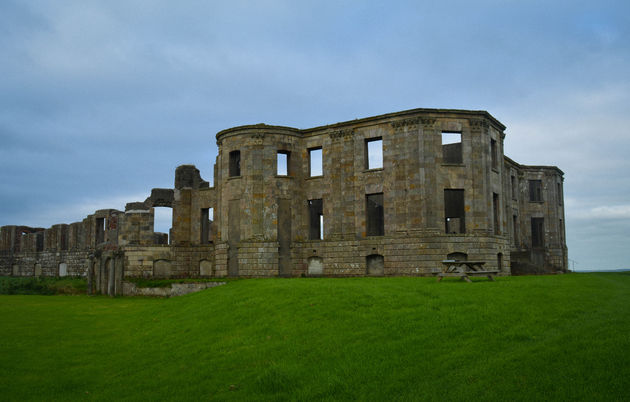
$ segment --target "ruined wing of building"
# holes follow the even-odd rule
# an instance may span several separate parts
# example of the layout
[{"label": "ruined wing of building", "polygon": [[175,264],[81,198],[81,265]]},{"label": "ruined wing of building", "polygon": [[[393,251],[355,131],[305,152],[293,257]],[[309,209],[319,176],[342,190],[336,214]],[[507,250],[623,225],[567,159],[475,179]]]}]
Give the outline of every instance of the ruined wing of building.
[{"label": "ruined wing of building", "polygon": [[[128,203],[124,211],[100,209],[80,222],[43,229],[20,226],[2,226],[0,234],[0,274],[20,276],[88,275],[95,291],[118,295],[124,277],[237,277],[407,275],[430,276],[440,271],[441,261],[454,258],[485,261],[485,266],[502,274],[560,272],[567,270],[563,198],[563,172],[555,166],[523,166],[503,155],[505,126],[485,111],[416,109],[305,129],[259,124],[225,129],[216,135],[218,154],[214,168],[214,188],[202,179],[194,165],[176,167],[174,189],[154,189],[145,201]],[[154,207],[172,207],[172,227],[169,234],[154,233]]]}]

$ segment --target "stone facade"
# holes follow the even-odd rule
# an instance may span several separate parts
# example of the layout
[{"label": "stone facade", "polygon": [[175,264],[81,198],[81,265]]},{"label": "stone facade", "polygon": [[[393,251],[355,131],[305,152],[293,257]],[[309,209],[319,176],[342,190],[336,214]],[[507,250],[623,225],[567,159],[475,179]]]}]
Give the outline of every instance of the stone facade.
[{"label": "stone facade", "polygon": [[[111,294],[121,293],[123,277],[222,277],[408,275],[432,275],[440,269],[442,260],[455,257],[486,261],[486,266],[507,275],[513,272],[559,272],[567,270],[567,251],[564,231],[563,172],[554,166],[523,166],[504,156],[503,147],[505,126],[485,111],[417,109],[302,130],[261,124],[231,128],[217,133],[218,156],[214,168],[214,187],[210,187],[192,164],[176,168],[174,189],[153,189],[146,201],[128,203],[124,211],[99,210],[81,222],[44,229],[5,225],[0,232],[0,275],[60,275],[59,264],[65,264],[63,274],[86,274],[93,280],[93,290]],[[169,207],[174,211],[170,236],[153,232],[154,207]]]}]

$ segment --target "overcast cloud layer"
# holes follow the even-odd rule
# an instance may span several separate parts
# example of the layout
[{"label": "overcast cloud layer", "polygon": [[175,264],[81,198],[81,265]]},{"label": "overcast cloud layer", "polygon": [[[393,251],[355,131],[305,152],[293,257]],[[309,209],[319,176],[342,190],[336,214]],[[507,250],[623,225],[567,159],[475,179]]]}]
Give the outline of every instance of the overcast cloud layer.
[{"label": "overcast cloud layer", "polygon": [[630,268],[626,259],[630,235],[630,7],[629,1],[478,1],[474,2],[252,1],[209,2],[199,1],[1,1],[0,8],[0,225],[19,224],[44,227],[78,221],[99,208],[123,209],[126,202],[144,200],[152,187],[172,187],[175,166],[186,163],[195,163],[206,180],[212,180],[212,166],[217,152],[214,135],[223,128],[260,122],[303,128],[420,107],[486,110],[506,125],[505,153],[521,164],[558,165],[565,173],[566,224],[569,255],[576,270]]}]

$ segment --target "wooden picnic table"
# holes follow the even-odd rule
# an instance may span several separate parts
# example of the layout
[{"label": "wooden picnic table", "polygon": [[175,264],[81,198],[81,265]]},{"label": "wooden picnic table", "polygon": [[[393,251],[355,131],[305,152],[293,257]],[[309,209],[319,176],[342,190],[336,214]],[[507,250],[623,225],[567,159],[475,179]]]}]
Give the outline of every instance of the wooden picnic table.
[{"label": "wooden picnic table", "polygon": [[487,276],[492,281],[494,281],[493,275],[498,274],[498,270],[483,270],[484,261],[473,261],[451,260],[442,260],[443,265],[442,272],[437,275],[437,281],[439,282],[444,277],[459,277],[467,282],[471,282],[469,276]]}]

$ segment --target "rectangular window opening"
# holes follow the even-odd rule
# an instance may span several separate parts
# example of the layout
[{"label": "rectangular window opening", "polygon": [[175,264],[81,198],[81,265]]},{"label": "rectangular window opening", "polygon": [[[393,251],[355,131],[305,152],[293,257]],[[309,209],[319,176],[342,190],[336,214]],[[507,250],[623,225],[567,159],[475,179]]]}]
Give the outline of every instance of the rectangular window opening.
[{"label": "rectangular window opening", "polygon": [[498,161],[497,148],[497,144],[496,140],[492,139],[491,138],[490,146],[491,160],[492,168],[496,170],[498,170]]},{"label": "rectangular window opening", "polygon": [[446,234],[454,234],[465,233],[465,214],[464,191],[463,189],[444,189],[445,228]]},{"label": "rectangular window opening", "polygon": [[382,142],[382,138],[371,138],[365,140],[365,169],[379,169],[383,167],[383,159]]},{"label": "rectangular window opening", "polygon": [[96,223],[95,234],[96,244],[99,244],[104,242],[105,225],[105,218],[96,218]]},{"label": "rectangular window opening", "polygon": [[323,200],[321,199],[308,200],[309,216],[309,240],[323,240]]},{"label": "rectangular window opening", "polygon": [[459,164],[463,163],[462,150],[462,137],[461,133],[457,132],[442,132],[442,143],[443,163],[452,164]]},{"label": "rectangular window opening", "polygon": [[230,177],[234,177],[241,176],[241,159],[240,150],[234,150],[236,151],[231,151],[229,154],[229,175]]},{"label": "rectangular window opening", "polygon": [[44,249],[44,232],[36,232],[36,251],[39,252],[43,251]]},{"label": "rectangular window opening", "polygon": [[211,230],[211,226],[213,218],[213,208],[202,208],[200,216],[200,243],[205,244],[212,243],[213,239]]},{"label": "rectangular window opening", "polygon": [[529,180],[529,198],[530,202],[541,202],[543,201],[542,190],[542,181],[540,180]]},{"label": "rectangular window opening", "polygon": [[68,247],[67,230],[62,230],[60,234],[60,248],[63,252],[64,251],[68,249]]},{"label": "rectangular window opening", "polygon": [[558,201],[558,205],[562,206],[563,202],[562,185],[561,183],[557,183],[557,191]]},{"label": "rectangular window opening", "polygon": [[499,200],[499,196],[497,193],[493,193],[493,220],[494,234],[498,236],[501,232],[500,227],[500,215]]},{"label": "rectangular window opening", "polygon": [[544,247],[544,218],[531,218],[532,247],[535,248]]},{"label": "rectangular window opening", "polygon": [[314,148],[310,148],[308,151],[309,155],[309,177],[323,176],[323,167],[322,162],[323,164],[322,153],[322,147],[318,147]]},{"label": "rectangular window opening", "polygon": [[277,152],[277,175],[280,176],[289,176],[289,166],[290,152],[281,150]]},{"label": "rectangular window opening", "polygon": [[366,236],[380,236],[384,235],[384,214],[383,193],[378,193],[374,194],[366,194]]}]

